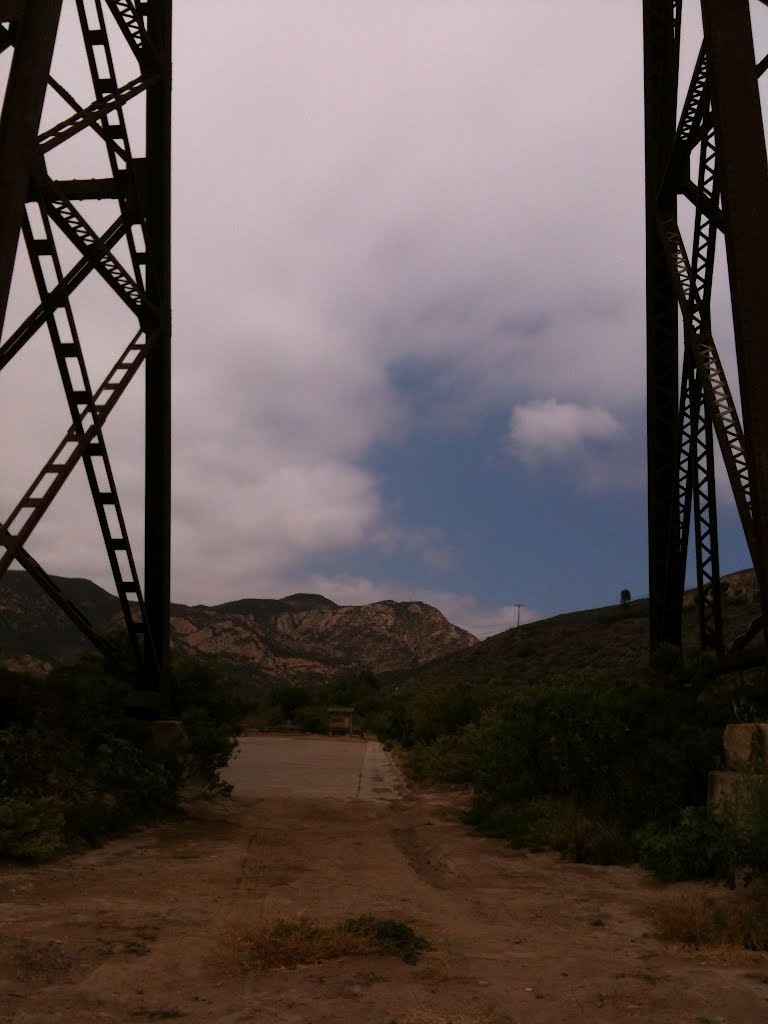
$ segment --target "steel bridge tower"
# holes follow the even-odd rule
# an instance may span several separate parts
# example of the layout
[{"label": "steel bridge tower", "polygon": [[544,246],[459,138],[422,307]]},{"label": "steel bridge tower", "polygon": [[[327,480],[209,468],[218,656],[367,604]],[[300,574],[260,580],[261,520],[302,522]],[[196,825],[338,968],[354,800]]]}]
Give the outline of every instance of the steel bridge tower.
[{"label": "steel bridge tower", "polygon": [[[748,650],[746,645],[765,632],[768,592],[768,167],[758,81],[768,62],[755,56],[749,0],[700,0],[703,37],[691,80],[678,104],[683,0],[644,0],[646,201],[649,562],[652,650],[663,644],[681,645],[683,590],[691,531],[695,553],[701,647],[721,656],[721,667],[764,663],[766,649]],[[715,480],[715,446],[719,449],[753,564],[761,597],[762,617],[726,651],[722,617]],[[727,274],[730,296],[730,323],[713,323],[712,298],[718,275]],[[732,340],[738,374],[738,392],[733,391],[725,375],[723,333]],[[724,259],[715,255],[719,237],[724,241]]]},{"label": "steel bridge tower", "polygon": [[[144,688],[167,693],[170,586],[170,166],[171,0],[0,0],[0,84],[4,89],[0,126],[0,371],[43,329],[49,338],[70,416],[65,434],[0,526],[0,576],[17,561],[98,647],[110,648],[26,549],[33,532],[76,465],[83,463],[132,649]],[[765,629],[768,595],[768,168],[758,85],[768,59],[755,59],[749,0],[700,0],[704,38],[691,81],[678,105],[682,0],[643,0],[646,121],[649,538],[652,647],[681,643],[682,601],[689,542],[692,533],[698,580],[701,644],[720,655],[724,654],[715,485],[715,451],[721,454],[758,581],[764,617],[735,645],[743,647]],[[142,366],[145,380],[145,579],[139,577],[103,433],[106,420]],[[104,281],[117,305],[129,311],[134,326],[117,361],[97,380],[87,366],[74,299],[80,286],[95,275]],[[730,388],[712,325],[713,281],[727,270],[739,391]],[[52,61],[66,14],[86,56],[88,89],[54,77]],[[32,289],[24,315],[6,329],[9,293],[20,259],[24,259]],[[76,176],[56,174],[60,156],[77,145]],[[716,257],[716,243],[722,234],[726,259]],[[689,203],[688,230],[678,207]],[[759,662],[764,652],[743,653]],[[102,210],[114,211],[105,226]]]},{"label": "steel bridge tower", "polygon": [[[35,528],[74,469],[83,463],[138,674],[138,688],[160,694],[159,706],[168,703],[171,424],[170,415],[170,202],[171,0],[0,0],[0,88],[4,87],[0,120],[0,370],[8,366],[39,332],[48,334],[69,413],[69,426],[28,487],[0,524],[0,576],[17,561],[96,646],[109,655],[113,650],[26,548]],[[108,418],[142,366],[145,391],[145,488],[144,579],[140,579],[103,431]],[[129,325],[117,360],[97,378],[88,364],[82,338],[88,313],[77,309],[77,290],[96,275],[107,285],[102,290],[115,305],[114,331]],[[7,324],[12,281],[16,272],[27,275],[20,291],[27,304],[18,322]],[[57,44],[65,50],[61,73],[53,57]],[[28,405],[40,400],[40,395],[28,395]]]}]

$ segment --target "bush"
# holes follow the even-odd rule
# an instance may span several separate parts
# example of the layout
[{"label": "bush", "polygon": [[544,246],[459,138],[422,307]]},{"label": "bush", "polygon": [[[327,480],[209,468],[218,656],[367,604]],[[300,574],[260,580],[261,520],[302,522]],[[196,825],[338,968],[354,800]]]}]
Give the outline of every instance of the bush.
[{"label": "bush", "polygon": [[432,949],[431,943],[417,934],[405,923],[392,919],[385,919],[366,914],[334,924],[323,925],[305,917],[267,919],[254,927],[234,930],[226,937],[231,956],[225,963],[234,972],[256,972],[318,963],[346,956],[376,953],[397,957],[410,964],[415,963],[424,951]]},{"label": "bush", "polygon": [[703,787],[708,767],[720,742],[717,734],[705,737],[690,725],[692,695],[662,690],[641,681],[622,682],[595,679],[588,685],[573,681],[557,687],[537,687],[510,696],[502,706],[486,713],[480,721],[472,782],[478,799],[485,802],[515,803],[541,796],[568,796],[601,807],[606,815],[628,824],[675,812]]},{"label": "bush", "polygon": [[352,919],[348,919],[342,923],[341,929],[348,934],[367,936],[371,939],[377,951],[395,956],[407,963],[412,964],[416,963],[422,953],[433,949],[432,944],[425,938],[416,934],[412,928],[403,922],[389,918],[379,918],[373,915],[368,914]]},{"label": "bush", "polygon": [[307,733],[327,733],[329,722],[328,713],[325,706],[309,705],[297,709],[294,715],[293,721],[295,726],[301,731]]},{"label": "bush", "polygon": [[700,890],[692,892],[674,891],[656,904],[650,911],[650,916],[660,938],[670,941],[679,942],[698,948],[709,946],[735,946],[764,953],[768,951],[768,892],[742,889],[731,892]]},{"label": "bush", "polygon": [[455,784],[465,784],[472,781],[477,755],[476,745],[480,734],[476,725],[469,725],[459,733],[440,737],[430,744],[418,744],[403,754],[403,768],[409,778],[418,782],[445,782]]},{"label": "bush", "polygon": [[569,798],[546,796],[512,804],[482,803],[476,801],[465,817],[467,822],[485,833],[506,839],[512,846],[537,851],[548,849],[555,850],[571,861],[604,865],[634,861],[634,852],[629,831],[620,821],[605,816],[588,804]]},{"label": "bush", "polygon": [[44,861],[62,850],[66,845],[65,819],[59,801],[56,797],[27,798],[13,797],[0,797],[0,856],[33,861]]},{"label": "bush", "polygon": [[283,685],[272,688],[253,702],[252,717],[263,728],[282,727],[288,722],[303,732],[327,733],[329,724],[327,708],[331,706],[353,707],[355,728],[370,731],[384,737],[390,734],[390,710],[381,691],[381,684],[375,675],[369,671],[343,672],[329,683],[313,689],[302,686],[294,687]]},{"label": "bush", "polygon": [[668,882],[674,882],[692,878],[725,877],[725,864],[728,858],[729,831],[719,819],[709,816],[704,807],[687,807],[682,812],[678,821],[674,825],[652,822],[635,832],[635,844],[639,863],[656,874],[659,879]]},{"label": "bush", "polygon": [[[601,863],[626,862],[638,852],[644,863],[666,877],[731,877],[735,874],[768,872],[768,815],[752,815],[749,829],[736,835],[724,811],[713,821],[702,810],[709,771],[720,759],[723,727],[744,702],[758,718],[765,710],[765,697],[750,683],[737,689],[727,682],[710,683],[705,690],[679,682],[680,651],[662,650],[649,671],[622,678],[610,673],[577,673],[511,692],[490,685],[469,696],[459,688],[463,701],[448,702],[449,714],[441,720],[436,710],[442,694],[433,686],[420,695],[406,694],[400,718],[403,733],[412,739],[402,758],[406,774],[417,780],[471,783],[474,803],[466,819],[483,832],[505,837],[516,845],[555,849],[572,859]],[[427,711],[447,729],[430,740],[412,741],[415,735],[426,730]]]},{"label": "bush", "polygon": [[711,815],[702,807],[685,807],[677,821],[670,825],[650,824],[637,832],[635,839],[640,864],[653,871],[661,879],[669,882],[700,878],[710,878],[724,881],[734,887],[738,878],[749,884],[755,877],[768,875],[768,779],[755,776],[744,778],[740,789],[735,791]]},{"label": "bush", "polygon": [[629,832],[617,819],[608,817],[584,804],[569,798],[554,798],[550,797],[532,801],[528,808],[532,840],[537,845],[558,851],[570,861],[603,865],[631,863],[634,859],[634,851]]},{"label": "bush", "polygon": [[229,762],[237,746],[237,737],[242,731],[247,705],[236,683],[221,676],[211,666],[192,659],[179,660],[174,671],[174,684],[181,722],[186,733],[186,740],[179,753],[183,756],[184,770],[181,781],[196,781],[211,795],[228,795],[232,787],[221,779],[220,772]]},{"label": "bush", "polygon": [[235,746],[243,705],[236,688],[207,667],[187,661],[177,667],[175,682],[186,739],[173,749],[159,750],[150,723],[127,716],[124,710],[131,691],[128,679],[114,679],[96,658],[85,658],[79,665],[53,671],[46,680],[27,680],[15,687],[4,686],[13,696],[3,704],[5,728],[0,728],[0,855],[40,860],[47,858],[76,843],[96,844],[136,825],[178,811],[182,784],[193,777],[210,793],[226,793],[230,788],[220,780],[220,770],[228,763]]}]

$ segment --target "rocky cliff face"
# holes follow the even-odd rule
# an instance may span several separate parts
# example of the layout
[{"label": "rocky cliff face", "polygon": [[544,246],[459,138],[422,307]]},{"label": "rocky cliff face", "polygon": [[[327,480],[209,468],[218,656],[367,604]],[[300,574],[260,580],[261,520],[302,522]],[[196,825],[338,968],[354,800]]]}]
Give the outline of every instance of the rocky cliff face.
[{"label": "rocky cliff face", "polygon": [[[235,601],[213,607],[173,605],[171,622],[175,649],[215,661],[248,684],[260,686],[276,684],[319,684],[344,671],[369,670],[377,673],[413,668],[434,658],[470,647],[478,641],[473,635],[449,623],[437,609],[423,603],[384,601],[362,606],[340,606],[319,595],[297,594],[278,600],[254,599]],[[17,669],[45,671],[54,663],[72,658],[88,648],[78,632],[23,572],[9,572],[0,583],[0,663]],[[98,628],[108,627],[120,610],[116,598],[86,580],[57,580],[62,589],[78,603]]]}]

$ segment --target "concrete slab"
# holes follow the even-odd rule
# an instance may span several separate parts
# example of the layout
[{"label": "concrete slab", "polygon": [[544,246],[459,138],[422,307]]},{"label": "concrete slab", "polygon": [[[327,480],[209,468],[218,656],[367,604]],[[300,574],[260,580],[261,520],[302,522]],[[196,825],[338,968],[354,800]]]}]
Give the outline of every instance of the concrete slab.
[{"label": "concrete slab", "polygon": [[364,800],[389,800],[404,797],[406,790],[405,783],[398,769],[390,756],[378,741],[367,741],[365,755],[361,772],[358,798]]},{"label": "concrete slab", "polygon": [[245,799],[281,795],[285,797],[359,799],[371,801],[399,799],[405,788],[397,769],[378,741],[346,738],[311,736],[255,735],[241,737],[237,755],[223,775],[235,788],[235,795]]}]

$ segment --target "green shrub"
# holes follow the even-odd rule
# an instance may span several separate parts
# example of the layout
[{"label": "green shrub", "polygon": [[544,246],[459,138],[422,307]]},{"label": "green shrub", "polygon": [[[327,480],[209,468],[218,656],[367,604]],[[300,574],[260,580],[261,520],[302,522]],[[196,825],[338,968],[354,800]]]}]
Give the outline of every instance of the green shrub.
[{"label": "green shrub", "polygon": [[322,924],[305,917],[291,918],[263,918],[252,927],[233,929],[226,933],[221,965],[231,973],[253,973],[320,963],[346,956],[380,954],[397,957],[410,964],[415,963],[422,953],[433,948],[430,942],[417,934],[403,922],[367,914],[338,923]]},{"label": "green shrub", "polygon": [[13,689],[13,699],[4,702],[5,726],[0,732],[0,855],[44,859],[75,843],[97,844],[142,822],[177,811],[183,782],[194,776],[209,793],[228,792],[219,774],[233,752],[244,706],[236,688],[205,666],[186,661],[177,667],[175,682],[186,739],[173,750],[159,750],[155,744],[150,723],[127,716],[124,709],[130,692],[129,680],[110,677],[98,660],[88,657],[78,665],[54,671],[46,680],[28,680]]},{"label": "green shrub", "polygon": [[295,726],[301,731],[307,733],[327,733],[329,725],[329,718],[326,706],[308,705],[297,709],[294,715],[293,721]]},{"label": "green shrub", "polygon": [[65,819],[57,797],[20,798],[22,797],[0,797],[0,856],[33,861],[43,861],[61,851],[66,845]]},{"label": "green shrub", "polygon": [[176,698],[180,714],[180,719],[186,733],[186,740],[182,751],[184,766],[182,781],[193,779],[211,794],[228,795],[232,787],[221,779],[220,773],[229,762],[237,746],[237,736],[241,733],[247,709],[247,705],[236,683],[223,677],[210,666],[193,659],[182,659],[176,665],[173,673]]},{"label": "green shrub", "polygon": [[414,932],[412,928],[403,922],[389,918],[380,918],[369,914],[343,921],[341,927],[344,932],[371,937],[378,952],[391,954],[410,964],[416,963],[422,953],[434,948],[428,940]]},{"label": "green shrub", "polygon": [[556,798],[550,797],[532,801],[528,808],[532,841],[535,845],[556,850],[570,861],[603,865],[622,863],[631,863],[634,859],[634,851],[629,831],[617,820],[603,815],[586,804],[567,798]]},{"label": "green shrub", "polygon": [[724,877],[725,865],[728,858],[727,845],[729,841],[729,831],[721,820],[709,816],[704,807],[686,807],[681,813],[677,822],[671,825],[657,822],[650,822],[636,832],[634,837],[638,860],[642,866],[652,871],[663,881],[674,882],[686,879],[710,877]]},{"label": "green shrub", "polygon": [[567,796],[595,807],[605,820],[615,820],[629,828],[650,820],[673,818],[681,808],[704,798],[707,772],[719,754],[723,725],[712,726],[697,710],[695,693],[653,686],[642,680],[618,681],[596,677],[587,685],[581,681],[548,687],[538,686],[510,696],[502,705],[484,714],[478,726],[472,782],[477,800],[487,806],[496,803],[510,805],[542,796]]},{"label": "green shrub", "polygon": [[527,848],[535,851],[542,849],[533,829],[534,822],[529,812],[529,805],[524,801],[509,803],[503,801],[483,799],[475,797],[470,807],[462,817],[466,824],[489,836],[504,839],[517,849]]},{"label": "green shrub", "polygon": [[[571,859],[601,863],[629,861],[637,848],[645,863],[669,877],[733,876],[735,862],[740,872],[768,872],[763,850],[768,850],[768,824],[763,833],[760,816],[750,818],[753,838],[728,839],[727,848],[741,851],[728,861],[720,851],[726,826],[724,811],[714,823],[694,808],[704,803],[708,772],[720,759],[723,727],[732,719],[734,702],[745,701],[758,715],[764,713],[766,699],[751,684],[736,691],[732,684],[717,683],[700,692],[695,685],[684,686],[664,672],[680,662],[676,651],[664,651],[650,673],[621,678],[606,674],[572,672],[569,677],[511,692],[488,686],[475,700],[479,718],[447,731],[404,752],[404,768],[412,779],[434,781],[467,782],[473,786],[473,804],[467,820],[486,833],[504,836],[516,845],[556,849]],[[406,698],[407,721],[414,722],[411,696]],[[421,700],[438,700],[435,692]]]},{"label": "green shrub", "polygon": [[420,743],[403,753],[403,767],[406,774],[411,780],[418,782],[444,782],[454,784],[465,784],[472,781],[477,756],[476,745],[480,734],[476,725],[472,724],[457,733],[442,736],[429,744]]},{"label": "green shrub", "polygon": [[683,810],[677,821],[670,825],[651,823],[636,832],[635,839],[639,862],[663,880],[673,882],[687,879],[708,878],[727,881],[732,887],[739,878],[748,883],[754,878],[768,875],[768,779],[756,776],[744,778],[740,789],[735,791],[710,815],[704,807],[688,807]]},{"label": "green shrub", "polygon": [[601,864],[630,863],[635,859],[629,830],[615,818],[607,817],[588,803],[569,798],[546,796],[512,804],[484,803],[476,801],[465,817],[466,821],[484,833],[506,839],[515,848],[525,848],[533,851],[552,850],[559,852],[568,860],[581,863]]}]

